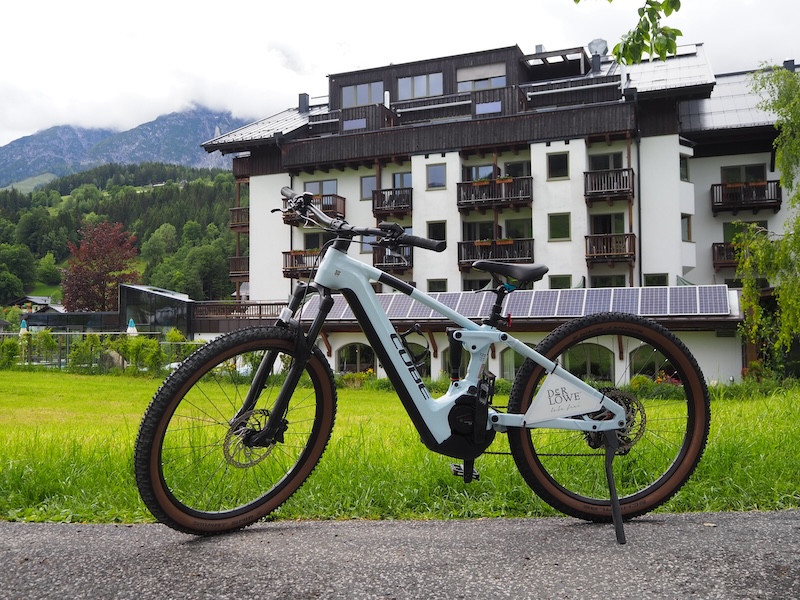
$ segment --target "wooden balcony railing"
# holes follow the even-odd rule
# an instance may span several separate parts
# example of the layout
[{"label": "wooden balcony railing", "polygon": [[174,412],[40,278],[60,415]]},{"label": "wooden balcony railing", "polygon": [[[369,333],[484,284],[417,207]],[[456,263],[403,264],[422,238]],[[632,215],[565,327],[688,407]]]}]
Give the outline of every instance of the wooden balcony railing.
[{"label": "wooden balcony railing", "polygon": [[230,271],[230,278],[235,281],[245,281],[249,280],[249,256],[237,256],[235,257],[230,257],[229,261]]},{"label": "wooden balcony railing", "polygon": [[486,259],[495,260],[500,262],[525,263],[534,261],[534,238],[518,238],[505,240],[486,240],[466,241],[458,243],[458,263],[461,270],[469,269],[475,260]]},{"label": "wooden balcony railing", "polygon": [[770,209],[777,213],[782,206],[782,189],[778,180],[750,182],[743,183],[711,184],[712,212],[715,216],[720,211],[731,211],[734,215],[740,210],[752,210],[754,214],[763,209]]},{"label": "wooden balcony railing", "polygon": [[612,234],[590,235],[585,236],[586,250],[586,257],[587,263],[606,262],[627,262],[634,263],[636,254],[636,238],[634,233],[627,233],[625,234]]},{"label": "wooden balcony railing", "polygon": [[722,268],[736,268],[738,264],[736,258],[736,254],[732,243],[712,243],[712,264],[716,271]]},{"label": "wooden balcony railing", "polygon": [[230,226],[231,230],[237,231],[243,233],[249,231],[249,207],[230,208]]},{"label": "wooden balcony railing", "polygon": [[400,217],[410,215],[412,210],[412,188],[397,188],[393,189],[382,189],[373,191],[372,202],[372,207],[373,213],[376,218],[381,218],[389,216],[396,216]]},{"label": "wooden balcony railing", "polygon": [[402,247],[397,250],[391,250],[386,248],[375,246],[373,249],[373,266],[387,272],[394,273],[401,273],[405,272],[413,267],[413,253],[411,247]]},{"label": "wooden balcony railing", "polygon": [[632,169],[612,169],[608,170],[584,172],[584,191],[586,203],[591,205],[593,201],[600,200],[611,202],[618,200],[632,201],[634,196],[634,174]]},{"label": "wooden balcony railing", "polygon": [[460,212],[469,212],[474,209],[482,211],[493,209],[530,207],[532,203],[532,177],[519,177],[515,178],[502,178],[486,180],[463,182],[457,184],[457,205]]},{"label": "wooden balcony railing", "polygon": [[310,250],[296,250],[283,252],[283,275],[287,278],[295,278],[308,277],[319,262],[320,252],[317,248]]},{"label": "wooden balcony railing", "polygon": [[258,319],[262,318],[269,319],[274,319],[279,316],[282,309],[289,304],[285,302],[257,303],[247,303],[219,302],[212,301],[208,302],[198,302],[193,305],[192,318],[204,320],[211,319],[239,318]]},{"label": "wooden balcony railing", "polygon": [[[315,195],[312,200],[311,204],[321,210],[327,215],[333,218],[345,218],[345,209],[346,199],[338,195],[330,194],[326,195]],[[301,220],[296,213],[290,211],[283,213],[283,217],[284,223],[292,225],[300,224]],[[284,209],[288,208],[288,202],[285,198],[283,202]]]}]

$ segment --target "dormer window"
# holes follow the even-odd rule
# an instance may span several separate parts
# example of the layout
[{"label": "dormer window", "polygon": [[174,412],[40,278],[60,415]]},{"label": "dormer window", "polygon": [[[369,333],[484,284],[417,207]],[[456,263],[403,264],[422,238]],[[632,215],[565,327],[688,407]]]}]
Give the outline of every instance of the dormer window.
[{"label": "dormer window", "polygon": [[443,74],[440,72],[416,76],[398,78],[398,100],[406,100],[443,95]]},{"label": "dormer window", "polygon": [[382,103],[384,92],[382,80],[375,82],[341,87],[342,99],[342,108],[349,108],[357,106],[363,106]]}]

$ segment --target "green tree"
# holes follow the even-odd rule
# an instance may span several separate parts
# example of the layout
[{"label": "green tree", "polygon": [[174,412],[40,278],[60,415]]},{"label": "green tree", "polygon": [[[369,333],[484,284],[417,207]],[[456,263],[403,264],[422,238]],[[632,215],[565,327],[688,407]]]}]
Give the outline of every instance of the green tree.
[{"label": "green tree", "polygon": [[[800,217],[800,186],[795,186],[800,165],[800,74],[781,67],[764,67],[753,75],[752,83],[753,91],[763,95],[758,107],[776,116],[777,136],[774,143],[777,166],[782,174],[780,178],[788,213],[782,232],[771,232],[753,225],[746,227],[733,240],[737,252],[738,274],[743,280],[742,303],[745,315],[744,331],[748,339],[759,346],[766,356],[780,356],[779,349],[788,348],[800,331]],[[774,312],[764,310],[761,300],[760,278],[767,278],[775,287],[774,298],[776,306]]]},{"label": "green tree", "polygon": [[24,292],[22,281],[17,276],[10,272],[5,265],[0,264],[0,304],[8,304],[22,296]]},{"label": "green tree", "polygon": [[79,245],[69,244],[73,256],[63,274],[64,307],[70,311],[111,311],[118,309],[118,286],[123,283],[132,283],[138,280],[138,274],[134,267],[134,260],[137,254],[134,237],[124,230],[122,224],[101,222],[96,225],[87,224],[80,230],[81,238]]},{"label": "green tree", "polygon": [[50,251],[46,255],[39,260],[37,270],[37,276],[39,280],[48,285],[58,285],[61,281],[61,274],[59,268],[57,267],[54,255]]},{"label": "green tree", "polygon": [[35,259],[31,251],[25,246],[21,244],[0,244],[0,265],[5,265],[9,272],[18,277],[25,288],[31,286],[35,283],[36,277],[36,264]]},{"label": "green tree", "polygon": [[[677,38],[683,34],[680,30],[666,26],[661,23],[662,17],[667,17],[680,9],[681,4],[680,0],[645,0],[643,6],[638,9],[639,20],[635,27],[622,36],[620,42],[615,45],[612,52],[618,62],[625,64],[641,63],[643,54],[647,53],[652,58],[658,57],[663,61],[668,54],[675,54],[677,46]],[[582,0],[573,0],[577,5]]]}]

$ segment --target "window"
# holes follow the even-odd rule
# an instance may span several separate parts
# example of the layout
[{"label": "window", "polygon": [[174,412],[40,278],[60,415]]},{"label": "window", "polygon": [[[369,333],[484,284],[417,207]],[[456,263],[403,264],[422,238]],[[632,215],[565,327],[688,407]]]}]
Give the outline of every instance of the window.
[{"label": "window", "polygon": [[767,229],[767,221],[736,221],[723,224],[723,241],[727,243],[733,242],[735,236],[745,230],[747,226],[755,224],[765,230]]},{"label": "window", "polygon": [[409,100],[415,98],[420,98],[443,95],[443,74],[440,72],[417,76],[398,78],[398,100]]},{"label": "window", "polygon": [[475,111],[476,115],[493,114],[502,113],[502,101],[494,101],[490,102],[477,103],[475,106]]},{"label": "window", "polygon": [[373,254],[373,248],[372,244],[377,241],[377,236],[362,236],[361,240],[360,249],[360,254]]},{"label": "window", "polygon": [[625,287],[626,283],[625,279],[625,275],[602,275],[591,277],[591,287],[594,288],[617,287]]},{"label": "window", "polygon": [[572,282],[572,275],[549,275],[549,285],[550,289],[567,289],[571,288]]},{"label": "window", "polygon": [[373,196],[373,191],[377,190],[377,177],[374,175],[370,175],[366,176],[361,176],[361,185],[360,200],[372,200]]},{"label": "window", "polygon": [[493,221],[484,221],[482,222],[467,222],[463,224],[464,241],[485,240],[490,240],[501,236],[502,227],[498,226],[497,236],[495,236],[494,225]]},{"label": "window", "polygon": [[304,191],[309,192],[316,196],[325,195],[337,195],[337,180],[333,179],[334,180],[310,181],[304,183]]},{"label": "window", "polygon": [[486,165],[473,165],[464,167],[464,181],[473,181],[492,178],[494,174],[494,166],[490,164]]},{"label": "window", "polygon": [[610,214],[592,215],[591,220],[591,231],[593,235],[619,234],[624,233],[624,213],[614,213]]},{"label": "window", "polygon": [[756,181],[766,181],[766,167],[763,163],[759,165],[725,166],[721,168],[721,183],[740,183]]},{"label": "window", "polygon": [[531,167],[529,161],[522,162],[509,162],[505,163],[505,172],[507,176],[514,177],[527,177],[531,176]]},{"label": "window", "polygon": [[446,240],[446,222],[429,222],[427,225],[427,238],[435,240]]},{"label": "window", "polygon": [[681,214],[681,223],[682,241],[687,242],[692,242],[692,216],[687,214]]},{"label": "window", "polygon": [[668,286],[668,274],[644,274],[644,286]]},{"label": "window", "polygon": [[367,127],[367,123],[366,118],[359,118],[355,119],[343,120],[342,127],[343,131],[348,131],[360,129],[364,129]]},{"label": "window", "polygon": [[589,171],[599,171],[617,169],[622,169],[622,153],[620,152],[615,153],[592,155],[589,156]]},{"label": "window", "polygon": [[689,167],[689,157],[685,155],[680,155],[679,161],[680,177],[681,181],[690,182]]},{"label": "window", "polygon": [[506,229],[506,237],[513,239],[528,239],[532,238],[532,222],[530,218],[526,219],[508,219],[505,221]]},{"label": "window", "polygon": [[404,188],[412,188],[412,183],[411,172],[405,172],[401,173],[393,173],[393,189]]},{"label": "window", "polygon": [[329,241],[335,239],[335,235],[333,233],[325,232],[313,232],[304,234],[304,249],[309,250],[317,250],[321,248]]},{"label": "window", "polygon": [[507,85],[506,72],[506,67],[505,63],[496,63],[493,64],[459,68],[456,74],[458,92],[469,92],[477,90],[504,87]]},{"label": "window", "polygon": [[568,240],[571,238],[570,227],[570,213],[548,214],[548,238],[550,241],[559,240]]},{"label": "window", "polygon": [[475,291],[483,289],[487,287],[490,283],[491,279],[464,279],[462,287],[463,291]]},{"label": "window", "polygon": [[427,281],[428,292],[447,292],[447,279],[431,279]]},{"label": "window", "polygon": [[382,80],[377,82],[367,83],[342,87],[341,91],[342,95],[342,108],[346,108],[382,103],[384,92]]},{"label": "window", "polygon": [[569,177],[569,157],[568,153],[559,153],[555,154],[547,154],[547,175],[548,179],[560,179]]},{"label": "window", "polygon": [[426,166],[427,182],[427,189],[444,189],[446,186],[446,164],[432,164]]}]

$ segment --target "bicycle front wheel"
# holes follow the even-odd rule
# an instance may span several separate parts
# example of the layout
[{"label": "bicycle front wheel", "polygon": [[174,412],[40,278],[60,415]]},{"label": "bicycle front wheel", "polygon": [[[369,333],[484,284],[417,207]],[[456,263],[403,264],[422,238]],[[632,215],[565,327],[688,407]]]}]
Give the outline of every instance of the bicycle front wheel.
[{"label": "bicycle front wheel", "polygon": [[[627,519],[649,512],[671,498],[685,483],[701,458],[709,432],[710,410],[707,386],[696,361],[684,344],[668,330],[649,319],[621,313],[602,313],[573,320],[556,329],[537,346],[537,351],[604,392],[609,397],[626,408],[626,425],[617,433],[620,446],[613,460],[613,469],[623,517]],[[593,521],[612,521],[612,515],[604,460],[605,452],[602,434],[563,430],[519,428],[509,431],[509,442],[515,463],[526,481],[541,498],[558,510],[572,516]],[[526,360],[516,376],[509,399],[509,412],[520,413],[526,411],[546,375],[545,371],[531,360]]]},{"label": "bicycle front wheel", "polygon": [[[147,507],[160,522],[180,531],[197,534],[214,534],[245,527],[274,511],[298,489],[314,469],[329,441],[335,417],[336,395],[332,371],[320,350],[315,348],[292,395],[278,431],[267,443],[253,443],[253,439],[265,427],[286,373],[295,358],[295,331],[278,327],[261,327],[240,330],[220,337],[197,350],[166,380],[154,397],[144,416],[137,436],[134,459],[136,480],[141,496]],[[243,408],[255,374],[265,357],[271,362],[266,379],[250,396],[256,401]]]}]

